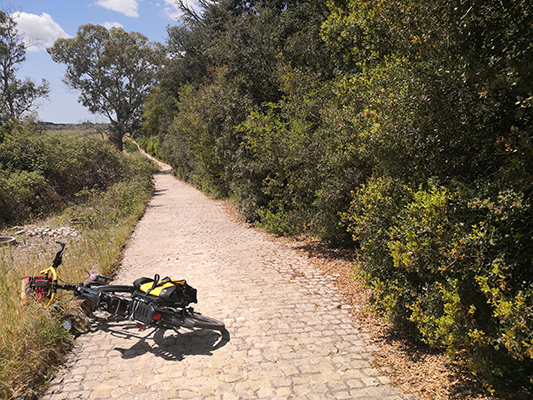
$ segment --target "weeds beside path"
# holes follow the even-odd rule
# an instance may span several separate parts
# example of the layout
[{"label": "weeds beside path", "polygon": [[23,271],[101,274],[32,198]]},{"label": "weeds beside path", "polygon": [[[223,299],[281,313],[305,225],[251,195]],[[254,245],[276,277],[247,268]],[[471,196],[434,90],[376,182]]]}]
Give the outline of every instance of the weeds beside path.
[{"label": "weeds beside path", "polygon": [[26,275],[36,275],[49,266],[57,249],[56,240],[62,240],[68,245],[60,271],[62,282],[80,282],[87,278],[87,272],[97,272],[112,275],[119,265],[124,246],[136,223],[143,213],[153,190],[152,175],[155,170],[150,162],[139,156],[126,159],[128,173],[119,181],[104,190],[86,190],[80,194],[80,201],[71,205],[60,214],[43,221],[34,221],[33,225],[17,226],[0,233],[17,236],[18,245],[0,248],[0,319],[2,326],[0,333],[0,398],[34,398],[64,359],[72,344],[72,337],[63,327],[65,313],[69,313],[72,302],[70,294],[61,294],[55,306],[46,309],[31,301],[24,305],[20,301],[21,278]]}]

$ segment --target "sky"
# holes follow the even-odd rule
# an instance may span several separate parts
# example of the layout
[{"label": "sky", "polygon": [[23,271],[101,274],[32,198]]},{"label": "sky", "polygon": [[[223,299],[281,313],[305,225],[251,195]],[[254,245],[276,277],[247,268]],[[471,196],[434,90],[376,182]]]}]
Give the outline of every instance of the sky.
[{"label": "sky", "polygon": [[[19,33],[27,44],[40,43],[29,47],[26,54],[26,60],[20,67],[17,77],[22,80],[27,77],[39,85],[44,78],[48,81],[50,88],[49,98],[39,100],[37,110],[39,120],[56,123],[107,122],[105,118],[96,114],[92,114],[78,102],[79,92],[71,89],[62,82],[66,65],[54,63],[45,48],[51,47],[57,38],[75,37],[79,26],[90,23],[102,25],[108,28],[113,26],[120,27],[129,32],[135,31],[143,34],[151,41],[165,43],[167,35],[167,26],[178,24],[179,12],[173,0],[4,0],[0,0],[0,8],[15,18]],[[187,1],[194,6],[193,0]]]}]

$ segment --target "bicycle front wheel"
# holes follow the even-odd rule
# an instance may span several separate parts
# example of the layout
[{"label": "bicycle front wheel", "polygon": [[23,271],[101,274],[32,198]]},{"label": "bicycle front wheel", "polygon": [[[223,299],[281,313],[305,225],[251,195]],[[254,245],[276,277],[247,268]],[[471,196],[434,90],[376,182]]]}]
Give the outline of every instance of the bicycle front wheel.
[{"label": "bicycle front wheel", "polygon": [[100,286],[95,286],[90,289],[96,292],[104,292],[109,293],[109,292],[118,294],[121,293],[132,293],[136,290],[134,286],[124,285],[104,285]]},{"label": "bicycle front wheel", "polygon": [[173,313],[167,312],[161,312],[161,323],[169,325],[176,327],[183,327],[191,329],[195,328],[213,330],[223,331],[225,327],[224,323],[215,319],[204,316],[198,313],[188,311],[185,316],[181,316]]},{"label": "bicycle front wheel", "polygon": [[186,318],[187,318],[193,321],[193,326],[199,328],[203,329],[216,330],[224,330],[226,325],[222,322],[212,318],[204,316],[198,313],[194,312],[188,312]]}]

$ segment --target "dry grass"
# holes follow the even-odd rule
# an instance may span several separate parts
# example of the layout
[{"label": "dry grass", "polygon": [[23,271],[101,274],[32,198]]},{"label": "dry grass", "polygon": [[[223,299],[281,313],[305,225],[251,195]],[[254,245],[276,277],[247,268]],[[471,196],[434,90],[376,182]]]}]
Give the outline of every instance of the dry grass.
[{"label": "dry grass", "polygon": [[[30,300],[25,306],[20,299],[21,277],[27,275],[38,275],[39,271],[46,268],[53,257],[52,245],[43,240],[29,240],[12,247],[2,248],[0,262],[1,267],[0,276],[0,319],[2,323],[2,329],[0,333],[0,352],[2,359],[0,373],[0,397],[7,398],[18,395],[27,390],[42,384],[54,369],[47,366],[56,365],[62,361],[65,350],[69,348],[71,342],[65,330],[61,328],[61,324],[54,318],[58,313],[59,308],[44,309]],[[74,271],[69,271],[68,275],[72,276]]]},{"label": "dry grass", "polygon": [[[60,291],[55,305],[47,310],[31,298],[24,305],[20,298],[21,277],[28,275],[33,276],[50,266],[58,247],[55,241],[60,240],[66,242],[66,248],[63,258],[63,263],[59,268],[60,282],[81,283],[93,272],[112,272],[118,265],[123,247],[133,227],[130,223],[103,230],[82,230],[77,238],[46,237],[19,235],[17,245],[2,248],[0,260],[0,319],[2,323],[0,334],[0,398],[13,398],[23,393],[30,397],[41,389],[43,384],[53,375],[55,368],[61,364],[72,342],[72,336],[63,327],[65,316],[72,313],[72,297],[70,293]],[[53,224],[53,221],[45,221],[44,226]]]},{"label": "dry grass", "polygon": [[[99,219],[81,218],[90,222],[88,226],[76,225],[78,236],[56,237],[47,233],[34,236],[27,233],[37,226],[55,227],[67,224],[72,215],[68,215],[34,223],[33,227],[18,227],[0,232],[0,236],[13,235],[18,231],[17,244],[9,247],[0,247],[0,319],[2,326],[0,333],[0,398],[8,399],[23,395],[27,399],[36,395],[63,360],[72,342],[72,336],[63,326],[65,315],[72,312],[71,293],[59,293],[55,306],[46,309],[31,299],[24,305],[20,298],[21,278],[27,275],[33,276],[50,266],[58,247],[55,240],[63,240],[67,245],[63,257],[63,264],[59,267],[60,283],[80,283],[88,277],[89,273],[98,272],[112,276],[119,266],[125,244],[137,221],[142,215],[151,194],[150,190],[137,188],[131,185],[110,193],[119,199],[123,196],[135,199],[130,207],[124,207],[122,202],[104,196],[98,204]],[[82,213],[86,218],[96,204],[92,204],[85,209],[78,206],[74,209],[67,210],[66,214],[74,212]]]}]

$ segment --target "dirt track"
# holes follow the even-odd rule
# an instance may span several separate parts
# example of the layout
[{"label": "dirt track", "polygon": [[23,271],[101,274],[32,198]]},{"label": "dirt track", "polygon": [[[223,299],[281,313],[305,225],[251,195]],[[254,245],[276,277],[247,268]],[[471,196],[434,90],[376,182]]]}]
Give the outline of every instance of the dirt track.
[{"label": "dirt track", "polygon": [[211,200],[190,186],[176,180],[167,165],[156,177],[156,191],[126,250],[122,270],[115,283],[130,284],[137,277],[159,275],[185,279],[198,290],[199,303],[194,309],[208,316],[225,321],[230,337],[207,331],[153,332],[149,330],[140,332],[129,324],[103,323],[95,324],[90,332],[79,337],[65,369],[57,377],[44,399],[213,399],[402,399],[413,398],[388,385],[389,379],[370,366],[371,353],[375,350],[367,341],[368,336],[360,332],[349,317],[349,311],[330,278],[326,277],[297,252],[268,240],[266,235],[233,222],[226,212],[222,203]]}]

